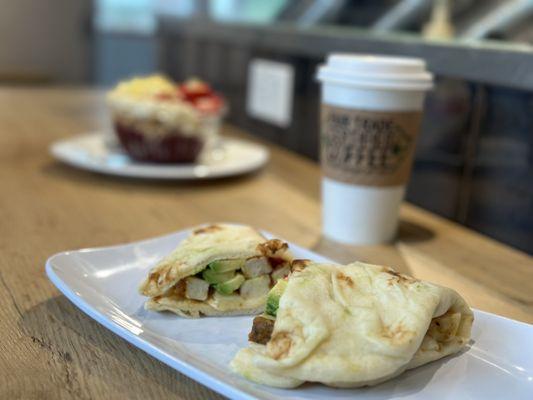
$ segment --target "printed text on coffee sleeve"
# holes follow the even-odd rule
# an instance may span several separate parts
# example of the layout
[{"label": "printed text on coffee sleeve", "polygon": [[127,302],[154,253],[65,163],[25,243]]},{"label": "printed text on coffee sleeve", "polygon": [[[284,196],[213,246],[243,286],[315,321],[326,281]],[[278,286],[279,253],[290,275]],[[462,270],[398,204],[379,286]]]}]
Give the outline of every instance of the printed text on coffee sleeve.
[{"label": "printed text on coffee sleeve", "polygon": [[321,155],[326,175],[342,181],[382,186],[403,183],[407,178],[410,167],[415,138],[418,128],[418,116],[410,112],[409,118],[398,113],[374,113],[366,111],[346,110],[329,107],[323,110],[322,120]]}]

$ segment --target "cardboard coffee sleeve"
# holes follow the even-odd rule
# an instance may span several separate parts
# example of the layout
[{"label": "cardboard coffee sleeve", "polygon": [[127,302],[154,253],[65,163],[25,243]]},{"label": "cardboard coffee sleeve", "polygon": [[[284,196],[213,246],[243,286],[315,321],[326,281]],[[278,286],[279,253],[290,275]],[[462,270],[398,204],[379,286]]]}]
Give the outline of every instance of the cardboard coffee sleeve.
[{"label": "cardboard coffee sleeve", "polygon": [[340,107],[323,104],[321,116],[321,159],[324,175],[332,179],[346,183],[377,187],[404,185],[409,177],[418,133],[422,115],[422,111],[371,111]]}]

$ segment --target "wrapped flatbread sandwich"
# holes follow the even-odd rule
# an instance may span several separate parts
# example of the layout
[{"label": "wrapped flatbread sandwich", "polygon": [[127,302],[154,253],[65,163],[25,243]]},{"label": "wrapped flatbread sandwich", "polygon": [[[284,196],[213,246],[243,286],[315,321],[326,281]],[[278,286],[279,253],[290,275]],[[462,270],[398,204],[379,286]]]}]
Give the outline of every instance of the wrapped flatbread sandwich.
[{"label": "wrapped flatbread sandwich", "polygon": [[150,298],[145,304],[146,309],[160,311],[170,311],[185,317],[224,315],[257,314],[263,311],[268,292],[277,280],[289,274],[291,257],[287,243],[277,239],[268,240],[258,232],[249,226],[222,224],[196,228],[190,236],[181,242],[175,250],[151,269],[147,278],[139,288],[141,294]]},{"label": "wrapped flatbread sandwich", "polygon": [[407,276],[385,267],[356,262],[345,266],[300,261],[301,265],[287,278],[279,281],[269,293],[265,314],[256,317],[249,337],[250,347],[239,351],[231,363],[232,369],[251,381],[276,387],[293,388],[307,381],[317,382],[336,387],[357,387],[376,384],[392,378],[405,371],[460,351],[469,342],[473,314],[466,302],[453,290]]}]

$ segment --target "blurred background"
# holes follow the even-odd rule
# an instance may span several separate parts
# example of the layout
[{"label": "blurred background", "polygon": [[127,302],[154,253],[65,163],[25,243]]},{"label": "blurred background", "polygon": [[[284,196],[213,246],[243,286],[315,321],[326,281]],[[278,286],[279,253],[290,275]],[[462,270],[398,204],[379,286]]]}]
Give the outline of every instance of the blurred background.
[{"label": "blurred background", "polygon": [[[399,55],[423,57],[437,77],[436,87],[428,96],[422,130],[407,198],[410,202],[518,248],[533,254],[533,154],[533,0],[203,0],[0,0],[0,85],[76,85],[109,87],[124,78],[161,71],[178,81],[193,76],[205,79],[228,98],[231,106],[229,121],[253,134],[290,149],[314,160],[318,160],[318,135],[319,87],[314,78],[315,69],[328,52],[338,51]],[[288,85],[286,117],[278,120],[254,114],[247,104],[256,61],[269,61],[289,72],[283,84]]]}]

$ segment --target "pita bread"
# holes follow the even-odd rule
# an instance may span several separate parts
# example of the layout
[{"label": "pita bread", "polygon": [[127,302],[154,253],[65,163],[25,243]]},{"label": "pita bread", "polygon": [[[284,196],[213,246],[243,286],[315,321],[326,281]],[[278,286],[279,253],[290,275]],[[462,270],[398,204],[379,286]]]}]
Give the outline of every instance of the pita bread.
[{"label": "pita bread", "polygon": [[191,317],[196,318],[202,315],[207,316],[222,316],[259,314],[263,311],[266,300],[266,296],[261,296],[246,300],[237,295],[230,295],[226,301],[213,301],[212,297],[205,302],[201,301],[191,300],[174,296],[169,296],[149,299],[145,304],[145,308],[149,310],[160,311],[171,311],[183,317]]},{"label": "pita bread", "polygon": [[253,314],[262,312],[266,299],[266,294],[248,299],[241,298],[238,294],[226,295],[212,294],[212,289],[208,299],[204,301],[192,300],[185,297],[182,290],[177,290],[179,282],[204,270],[211,262],[219,260],[247,259],[261,257],[284,259],[288,262],[292,259],[286,243],[277,239],[268,240],[256,230],[248,226],[224,224],[215,224],[194,229],[189,237],[183,240],[174,251],[153,267],[139,288],[141,294],[150,298],[145,305],[146,309],[158,311],[170,311],[182,316],[191,317],[221,315]]},{"label": "pita bread", "polygon": [[358,263],[343,266],[339,265],[311,263],[305,269],[290,276],[286,288],[281,297],[272,335],[266,345],[255,344],[238,352],[231,364],[232,369],[250,380],[271,386],[287,388],[296,387],[306,381],[318,382],[337,387],[356,387],[376,384],[392,378],[405,371],[460,351],[469,341],[473,315],[465,301],[453,290],[402,275],[387,267]]}]

